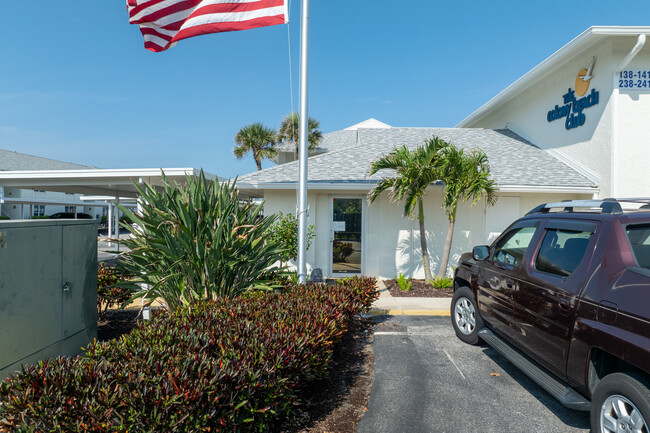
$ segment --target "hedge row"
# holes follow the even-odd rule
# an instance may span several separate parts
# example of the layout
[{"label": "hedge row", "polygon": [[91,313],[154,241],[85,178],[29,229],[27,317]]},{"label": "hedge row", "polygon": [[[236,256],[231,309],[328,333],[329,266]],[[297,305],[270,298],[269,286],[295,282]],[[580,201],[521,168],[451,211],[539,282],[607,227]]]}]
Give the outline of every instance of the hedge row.
[{"label": "hedge row", "polygon": [[289,413],[296,400],[296,390],[307,381],[326,375],[334,344],[346,330],[347,322],[352,315],[367,311],[377,295],[374,278],[354,278],[334,286],[310,285],[291,288],[284,293],[257,293],[235,299],[201,303],[195,308],[158,316],[117,340],[92,344],[83,356],[49,360],[27,368],[0,385],[0,431],[127,431],[131,432],[248,431],[267,431],[277,416]]},{"label": "hedge row", "polygon": [[116,286],[118,282],[125,278],[115,268],[104,263],[100,263],[97,272],[97,309],[99,317],[104,315],[107,310],[115,306],[120,306],[129,300],[133,293],[130,289],[122,287]]}]

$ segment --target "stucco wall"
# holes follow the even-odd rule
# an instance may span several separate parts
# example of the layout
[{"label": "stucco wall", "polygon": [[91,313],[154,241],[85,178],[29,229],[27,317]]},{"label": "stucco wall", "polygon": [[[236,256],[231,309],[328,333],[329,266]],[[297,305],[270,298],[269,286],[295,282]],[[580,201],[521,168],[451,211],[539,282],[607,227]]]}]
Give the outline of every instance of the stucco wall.
[{"label": "stucco wall", "polygon": [[[363,274],[383,278],[393,278],[399,273],[418,278],[424,278],[418,220],[402,217],[403,205],[391,202],[387,193],[383,193],[374,203],[368,204],[364,199],[363,240]],[[316,236],[306,256],[309,268],[317,267],[322,269],[325,276],[331,275],[330,197],[365,197],[365,191],[330,191],[309,191],[308,200],[310,208],[308,224],[315,225]],[[470,251],[472,247],[486,242],[486,213],[485,204],[483,200],[473,207],[466,203],[459,205],[448,270],[449,275],[462,253]],[[427,243],[433,275],[437,273],[448,228],[448,219],[441,206],[443,192],[438,188],[427,191],[424,206]],[[583,199],[591,197],[584,195],[550,194],[520,194],[508,193],[503,196],[519,198],[519,217],[541,203],[552,202],[568,199]],[[265,191],[265,215],[279,212],[295,213],[296,191]],[[506,227],[513,221],[503,221],[502,228]]]}]

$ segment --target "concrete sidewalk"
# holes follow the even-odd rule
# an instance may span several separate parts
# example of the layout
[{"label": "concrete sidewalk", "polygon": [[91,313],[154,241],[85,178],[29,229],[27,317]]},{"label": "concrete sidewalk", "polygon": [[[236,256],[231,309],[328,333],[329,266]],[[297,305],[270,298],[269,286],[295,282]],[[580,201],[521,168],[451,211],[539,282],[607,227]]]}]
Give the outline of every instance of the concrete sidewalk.
[{"label": "concrete sidewalk", "polygon": [[400,315],[418,315],[441,316],[450,316],[451,298],[404,297],[393,297],[381,280],[377,280],[377,285],[380,292],[380,298],[374,303],[369,315],[389,315],[393,316]]}]

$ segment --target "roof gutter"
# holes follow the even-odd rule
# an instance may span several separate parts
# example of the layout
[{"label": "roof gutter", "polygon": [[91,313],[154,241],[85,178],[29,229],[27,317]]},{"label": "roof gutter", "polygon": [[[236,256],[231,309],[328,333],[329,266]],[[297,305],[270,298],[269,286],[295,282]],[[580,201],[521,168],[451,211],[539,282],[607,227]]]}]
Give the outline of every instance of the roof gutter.
[{"label": "roof gutter", "polygon": [[646,38],[646,34],[639,34],[637,40],[636,44],[615,70],[612,77],[612,116],[611,139],[611,158],[610,162],[611,168],[611,184],[610,188],[612,197],[619,197],[620,193],[619,188],[619,165],[618,161],[619,153],[619,93],[618,80],[620,72],[628,65],[645,45]]}]

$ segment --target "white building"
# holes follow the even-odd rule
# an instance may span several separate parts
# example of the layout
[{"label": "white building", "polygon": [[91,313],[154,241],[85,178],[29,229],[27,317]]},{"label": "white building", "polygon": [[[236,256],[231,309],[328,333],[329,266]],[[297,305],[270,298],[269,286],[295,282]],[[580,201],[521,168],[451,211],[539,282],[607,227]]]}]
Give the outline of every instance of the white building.
[{"label": "white building", "polygon": [[[371,205],[366,202],[367,193],[384,173],[367,176],[371,162],[401,143],[413,148],[434,134],[464,148],[481,147],[488,156],[493,174],[500,186],[501,198],[495,207],[488,207],[483,203],[471,208],[466,205],[459,206],[450,266],[454,265],[459,255],[475,245],[490,242],[511,222],[537,205],[546,202],[597,197],[650,196],[650,182],[643,172],[650,164],[650,153],[645,147],[650,135],[650,48],[644,45],[650,27],[592,27],[562,48],[453,128],[395,128],[372,119],[346,129],[325,134],[318,154],[309,158],[308,180],[309,224],[315,225],[316,237],[307,255],[308,265],[322,269],[326,277],[355,273],[390,278],[401,272],[408,276],[423,278],[417,221],[401,217],[402,206],[391,202],[385,193]],[[245,193],[265,198],[265,213],[295,213],[298,166],[287,150],[278,160],[287,163],[239,177],[239,186]],[[425,200],[425,223],[433,271],[437,269],[447,229],[447,219],[441,207],[441,186],[431,185]],[[343,251],[342,243],[351,244],[353,252]]]},{"label": "white building", "polygon": [[[106,204],[81,200],[82,194],[46,191],[41,189],[25,189],[0,186],[0,215],[5,218],[16,219],[28,219],[32,217],[47,216],[60,212],[73,213],[85,213],[90,215],[94,218],[99,219],[106,214]],[[0,149],[0,171],[7,172],[29,170],[69,170],[92,169],[91,167],[34,156]]]}]

